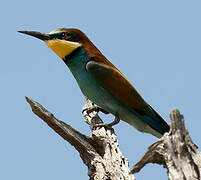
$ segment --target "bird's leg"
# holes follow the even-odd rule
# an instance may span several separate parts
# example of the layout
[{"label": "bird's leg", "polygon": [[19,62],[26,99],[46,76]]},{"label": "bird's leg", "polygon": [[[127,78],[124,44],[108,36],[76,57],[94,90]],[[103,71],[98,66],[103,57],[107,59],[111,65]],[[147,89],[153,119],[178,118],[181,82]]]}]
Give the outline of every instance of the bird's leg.
[{"label": "bird's leg", "polygon": [[89,105],[84,108],[83,106],[82,114],[86,111],[87,114],[89,114],[94,111],[98,113],[98,112],[102,111],[101,112],[105,114],[109,114],[110,113],[104,110],[104,109],[99,107],[95,107],[93,102],[89,99],[88,98],[88,97],[84,95],[84,97],[86,101],[87,104],[86,105],[88,104]]},{"label": "bird's leg", "polygon": [[[84,109],[82,112],[83,115],[84,111],[88,112],[86,113],[89,114],[94,111],[98,112],[96,113],[101,112],[105,114],[109,114],[110,113],[106,111],[102,108],[98,107],[94,107],[89,109]],[[115,118],[113,122],[112,120],[112,122],[108,124],[103,124],[105,123],[101,124],[97,124],[97,126],[106,126],[112,128],[112,126],[113,126],[119,123],[120,121],[119,115],[115,115]]]},{"label": "bird's leg", "polygon": [[112,120],[112,122],[108,124],[104,124],[104,123],[94,125],[94,127],[103,127],[113,130],[112,126],[113,126],[119,123],[120,121],[119,115],[115,115],[115,118],[113,122]]},{"label": "bird's leg", "polygon": [[[83,108],[82,113],[83,115],[85,112],[89,115],[87,116],[91,116],[89,114],[95,111],[95,112],[99,113],[97,112],[101,112],[105,114],[109,114],[109,112],[108,112],[102,108],[100,107],[95,107],[93,102],[91,102],[85,95],[85,100],[86,98],[87,103],[91,103],[91,107],[89,109],[89,105],[88,108]],[[112,126],[118,124],[120,121],[119,115],[117,114],[116,113],[114,121],[108,124],[100,123],[92,126],[95,127],[105,127],[109,129],[112,129]]]},{"label": "bird's leg", "polygon": [[99,112],[101,112],[105,114],[109,114],[109,112],[108,112],[102,108],[98,107],[97,107]]},{"label": "bird's leg", "polygon": [[114,121],[110,122],[112,123],[106,124],[110,127],[111,127],[119,123],[120,122],[120,118],[119,115],[115,115]]}]

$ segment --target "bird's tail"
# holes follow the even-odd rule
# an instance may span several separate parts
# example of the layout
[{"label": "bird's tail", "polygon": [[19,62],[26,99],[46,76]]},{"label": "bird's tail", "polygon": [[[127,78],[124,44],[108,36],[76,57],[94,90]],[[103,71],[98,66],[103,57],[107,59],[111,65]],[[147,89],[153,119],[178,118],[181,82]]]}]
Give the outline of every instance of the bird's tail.
[{"label": "bird's tail", "polygon": [[150,125],[151,127],[162,135],[167,132],[169,132],[170,127],[169,126],[163,118],[150,106],[150,107],[153,112],[155,116],[155,118],[154,118],[156,122],[157,123],[153,123],[157,125]]}]

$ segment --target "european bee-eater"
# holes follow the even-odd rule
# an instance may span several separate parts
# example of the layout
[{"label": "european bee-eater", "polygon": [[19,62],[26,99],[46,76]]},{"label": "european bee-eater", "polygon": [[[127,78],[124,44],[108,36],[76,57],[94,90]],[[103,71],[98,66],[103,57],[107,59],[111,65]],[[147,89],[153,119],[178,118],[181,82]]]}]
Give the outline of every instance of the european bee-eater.
[{"label": "european bee-eater", "polygon": [[142,132],[150,133],[159,138],[165,133],[169,131],[169,126],[153,108],[148,104],[145,101],[133,86],[121,72],[109,61],[106,58],[87,37],[84,33],[77,29],[68,29],[63,28],[52,31],[48,34],[32,31],[18,31],[21,33],[27,34],[43,40],[47,45],[50,48],[60,57],[69,68],[76,80],[83,94],[105,111],[114,115],[116,120],[120,119],[128,123],[137,129]]}]

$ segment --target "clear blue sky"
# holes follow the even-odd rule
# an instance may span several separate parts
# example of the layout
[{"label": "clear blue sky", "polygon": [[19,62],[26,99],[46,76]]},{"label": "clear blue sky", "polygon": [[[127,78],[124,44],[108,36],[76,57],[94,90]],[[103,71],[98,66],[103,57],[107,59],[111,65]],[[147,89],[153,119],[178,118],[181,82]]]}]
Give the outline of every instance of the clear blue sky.
[{"label": "clear blue sky", "polygon": [[[67,67],[42,41],[17,33],[16,30],[35,30],[43,32],[48,32],[59,27],[75,27],[83,30],[108,59],[122,71],[152,107],[160,113],[169,124],[169,113],[172,108],[177,107],[185,117],[185,122],[192,138],[197,145],[201,147],[200,132],[201,72],[201,27],[200,23],[201,13],[201,1],[172,0],[168,1],[155,0],[133,1],[91,1],[87,0],[71,1],[65,0],[59,1],[1,1],[0,11],[1,23],[1,49],[0,72],[1,89],[0,98],[1,116],[0,137],[1,141],[0,156],[0,179],[10,180],[15,179],[25,180],[46,179],[50,180],[59,179],[88,179],[87,170],[75,149],[61,138],[43,122],[31,112],[30,107],[26,102],[24,96],[28,96],[39,102],[52,112],[55,116],[71,125],[83,133],[90,135],[90,131],[87,125],[82,121],[81,109],[84,102],[81,92]],[[131,166],[140,159],[148,147],[157,139],[152,136],[138,132],[128,124],[122,122],[115,127],[122,152],[129,160]],[[136,174],[137,179],[158,179],[162,180],[167,179],[166,170],[157,165],[148,165],[140,173]],[[113,117],[104,115],[104,122],[110,122]]]}]

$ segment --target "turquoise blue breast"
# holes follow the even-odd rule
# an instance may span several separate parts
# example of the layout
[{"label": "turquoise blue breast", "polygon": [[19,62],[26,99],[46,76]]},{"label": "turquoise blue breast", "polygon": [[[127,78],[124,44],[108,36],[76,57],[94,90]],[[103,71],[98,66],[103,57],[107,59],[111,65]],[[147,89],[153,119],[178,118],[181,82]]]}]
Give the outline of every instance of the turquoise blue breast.
[{"label": "turquoise blue breast", "polygon": [[[66,63],[76,80],[83,94],[96,104],[108,111],[114,114],[116,114],[116,108],[114,107],[117,103],[113,96],[107,91],[105,89],[101,82],[97,82],[94,78],[86,69],[86,64],[91,60],[86,51],[82,46],[81,48],[79,48],[72,54],[69,57],[67,56],[64,62]],[[111,100],[112,102],[112,108],[111,105]]]}]

